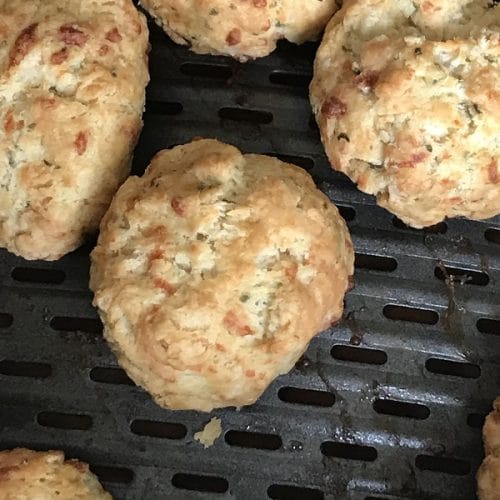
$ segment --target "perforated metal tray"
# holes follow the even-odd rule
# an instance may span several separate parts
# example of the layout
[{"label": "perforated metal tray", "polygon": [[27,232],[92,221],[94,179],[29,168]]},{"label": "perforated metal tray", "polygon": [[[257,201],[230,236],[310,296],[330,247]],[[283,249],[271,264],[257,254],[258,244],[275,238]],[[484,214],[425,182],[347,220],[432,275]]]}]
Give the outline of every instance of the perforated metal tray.
[{"label": "perforated metal tray", "polygon": [[[241,65],[223,58],[197,56],[173,44],[152,25],[151,75],[144,129],[137,151],[133,171],[140,174],[156,151],[201,136],[216,137],[248,151],[278,155],[308,169],[324,192],[339,205],[353,235],[356,251],[356,287],[348,296],[343,324],[318,336],[292,373],[278,379],[253,407],[213,412],[222,419],[223,435],[206,451],[192,436],[211,418],[204,413],[163,411],[120,370],[104,341],[87,285],[91,243],[55,263],[26,262],[1,250],[0,254],[0,449],[23,445],[37,449],[59,448],[90,463],[106,486],[119,499],[188,499],[231,497],[245,499],[474,499],[474,475],[483,455],[480,428],[500,385],[500,218],[483,222],[452,220],[422,232],[407,228],[328,166],[312,119],[306,92],[316,45],[294,46],[283,43],[271,57]],[[464,275],[462,282],[443,281],[449,272]]]}]

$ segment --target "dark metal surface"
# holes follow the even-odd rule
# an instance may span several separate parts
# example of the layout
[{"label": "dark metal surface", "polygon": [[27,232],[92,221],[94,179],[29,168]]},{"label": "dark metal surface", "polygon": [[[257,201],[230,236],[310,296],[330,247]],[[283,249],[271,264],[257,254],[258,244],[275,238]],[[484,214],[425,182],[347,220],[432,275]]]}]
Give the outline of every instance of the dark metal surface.
[{"label": "dark metal surface", "polygon": [[[426,231],[409,230],[328,167],[310,111],[306,93],[315,45],[296,47],[284,44],[270,57],[243,65],[221,58],[198,56],[172,44],[158,29],[152,28],[151,75],[144,131],[136,154],[134,173],[140,173],[156,151],[201,136],[215,137],[239,146],[244,151],[286,155],[311,172],[318,184],[338,204],[349,223],[357,253],[356,289],[347,296],[345,320],[340,326],[317,337],[295,370],[276,381],[256,404],[247,408],[213,412],[221,417],[224,434],[206,451],[192,436],[211,418],[204,413],[163,411],[127,379],[104,342],[87,286],[90,244],[55,263],[27,262],[0,251],[0,448],[26,446],[38,449],[57,448],[89,462],[116,498],[145,499],[238,498],[323,499],[474,499],[474,475],[483,455],[480,428],[500,385],[500,219],[482,222],[452,220]],[[462,282],[450,283],[442,279],[463,269],[468,275]]]}]

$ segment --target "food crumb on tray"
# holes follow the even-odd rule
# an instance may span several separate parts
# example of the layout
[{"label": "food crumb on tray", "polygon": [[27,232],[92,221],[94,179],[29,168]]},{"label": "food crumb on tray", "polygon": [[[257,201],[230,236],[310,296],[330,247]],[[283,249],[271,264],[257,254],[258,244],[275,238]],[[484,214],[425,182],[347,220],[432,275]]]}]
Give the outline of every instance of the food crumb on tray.
[{"label": "food crumb on tray", "polygon": [[217,438],[219,438],[222,432],[221,422],[221,418],[214,417],[208,422],[202,430],[194,434],[194,439],[200,442],[206,448],[211,447],[214,443]]}]

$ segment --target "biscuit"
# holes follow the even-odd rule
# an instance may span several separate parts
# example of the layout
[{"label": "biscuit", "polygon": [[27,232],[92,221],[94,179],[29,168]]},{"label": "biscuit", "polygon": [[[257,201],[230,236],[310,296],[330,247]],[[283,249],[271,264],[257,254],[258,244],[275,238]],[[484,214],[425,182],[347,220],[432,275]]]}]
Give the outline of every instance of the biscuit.
[{"label": "biscuit", "polygon": [[500,500],[500,398],[497,398],[493,405],[494,409],[487,417],[483,429],[483,437],[486,456],[477,474],[478,490],[478,496],[480,500]]},{"label": "biscuit", "polygon": [[102,222],[98,243],[91,255],[91,288],[105,328],[104,334],[125,370],[135,382],[148,390],[159,405],[173,409],[211,410],[218,407],[247,405],[253,403],[276,377],[289,371],[308,345],[313,336],[342,317],[344,295],[353,271],[353,249],[348,230],[336,207],[315,186],[310,176],[302,169],[267,156],[244,154],[234,147],[214,140],[200,140],[162,152],[155,157],[142,178],[131,177],[120,188]]},{"label": "biscuit", "polygon": [[327,27],[314,63],[314,76],[310,87],[311,101],[327,154],[334,168],[347,174],[362,191],[376,195],[378,203],[395,214],[406,223],[418,228],[435,224],[447,217],[465,216],[474,219],[488,218],[500,213],[500,5],[490,0],[348,0]]},{"label": "biscuit", "polygon": [[12,450],[0,452],[0,500],[9,500],[34,499],[41,500],[112,500],[111,495],[104,490],[95,476],[90,472],[87,464],[74,460],[64,461],[64,453],[60,451],[54,451],[40,452],[20,448]]},{"label": "biscuit", "polygon": [[91,1],[69,0],[11,0],[0,2],[0,144],[0,246],[27,259],[55,260],[80,245],[86,233],[95,231],[114,193],[129,171],[131,155],[142,126],[142,114],[148,77],[147,63],[148,31],[144,16],[137,11],[130,0]]},{"label": "biscuit", "polygon": [[242,61],[268,55],[275,49],[277,40],[284,38],[297,44],[316,39],[337,8],[335,0],[175,0],[141,0],[141,4],[148,10],[158,23],[175,42],[181,44],[188,44],[193,51],[202,54],[217,54],[231,56]]}]

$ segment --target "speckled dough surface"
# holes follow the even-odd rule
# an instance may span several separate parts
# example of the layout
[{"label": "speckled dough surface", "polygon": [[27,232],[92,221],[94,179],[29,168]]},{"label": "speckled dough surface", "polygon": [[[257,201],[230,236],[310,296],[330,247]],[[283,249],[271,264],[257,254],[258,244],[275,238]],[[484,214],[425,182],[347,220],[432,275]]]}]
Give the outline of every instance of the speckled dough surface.
[{"label": "speckled dough surface", "polygon": [[147,62],[148,32],[144,17],[137,11],[130,0],[29,0],[0,0],[0,245],[28,259],[56,259],[79,246],[85,233],[95,230],[115,191],[128,173],[131,154],[142,125],[141,119],[144,103],[144,91],[148,78]]},{"label": "speckled dough surface", "polygon": [[265,56],[274,50],[277,40],[284,38],[298,44],[317,38],[337,8],[335,0],[141,0],[141,4],[146,8],[174,41],[181,44],[189,44],[193,51],[203,53],[228,55],[244,61],[248,59]]},{"label": "speckled dough surface", "polygon": [[474,219],[488,218],[500,213],[500,65],[500,4],[486,0],[348,0],[328,25],[315,61],[314,76],[310,89],[311,100],[326,151],[334,167],[350,176],[362,191],[376,195],[378,203],[394,213],[405,222],[415,227],[431,226],[447,217],[464,216]]},{"label": "speckled dough surface", "polygon": [[158,404],[173,409],[194,409],[208,411],[216,407],[248,405],[254,402],[274,378],[290,370],[315,334],[341,318],[344,294],[353,271],[353,250],[347,228],[337,209],[315,186],[310,176],[299,168],[266,156],[241,154],[238,149],[214,140],[200,140],[158,153],[142,178],[130,177],[119,190],[102,222],[98,244],[92,254],[91,284],[105,329],[104,334],[130,377],[150,392]]},{"label": "speckled dough surface", "polygon": [[479,500],[500,500],[500,398],[497,398],[493,405],[494,409],[487,417],[483,429],[483,434],[485,453],[485,458],[477,474]]},{"label": "speckled dough surface", "polygon": [[12,450],[0,452],[0,500],[112,500],[111,495],[105,492],[95,476],[90,472],[87,464],[74,460],[64,461],[64,454],[60,451],[54,451],[40,452],[19,448]]}]

